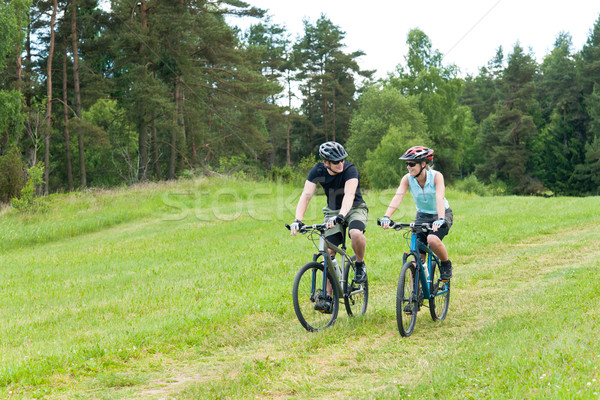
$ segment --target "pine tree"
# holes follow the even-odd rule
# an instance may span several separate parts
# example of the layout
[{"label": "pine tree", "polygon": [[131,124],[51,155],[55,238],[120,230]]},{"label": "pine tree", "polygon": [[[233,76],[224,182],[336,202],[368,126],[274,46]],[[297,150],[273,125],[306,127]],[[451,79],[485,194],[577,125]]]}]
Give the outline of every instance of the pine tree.
[{"label": "pine tree", "polygon": [[571,176],[575,165],[582,161],[578,154],[578,148],[582,146],[575,140],[578,131],[582,128],[579,108],[581,87],[574,58],[571,52],[571,36],[565,33],[560,33],[557,38],[554,49],[544,60],[540,68],[541,73],[536,86],[536,96],[541,107],[543,120],[547,123],[541,128],[541,134],[534,140],[532,157],[534,174],[553,192],[563,194],[571,194]]},{"label": "pine tree", "polygon": [[354,96],[356,92],[355,79],[356,75],[368,77],[372,75],[372,71],[361,71],[355,59],[365,54],[361,50],[348,54],[342,51],[345,34],[340,28],[332,23],[324,14],[312,26],[309,21],[304,20],[304,36],[295,44],[296,56],[300,71],[297,76],[302,81],[300,88],[304,96],[302,109],[308,120],[308,138],[310,151],[322,141],[335,140],[343,143],[349,137],[349,123],[351,114],[355,107]]},{"label": "pine tree", "polygon": [[483,160],[476,170],[477,176],[488,180],[499,179],[509,184],[514,193],[526,194],[543,192],[545,187],[529,174],[531,163],[531,151],[529,147],[531,143],[537,136],[537,129],[532,116],[538,106],[534,98],[535,88],[534,81],[537,65],[531,55],[525,53],[518,43],[509,56],[507,65],[503,72],[502,78],[504,90],[504,101],[497,104],[495,112],[483,121],[480,135],[478,140],[483,156]]}]

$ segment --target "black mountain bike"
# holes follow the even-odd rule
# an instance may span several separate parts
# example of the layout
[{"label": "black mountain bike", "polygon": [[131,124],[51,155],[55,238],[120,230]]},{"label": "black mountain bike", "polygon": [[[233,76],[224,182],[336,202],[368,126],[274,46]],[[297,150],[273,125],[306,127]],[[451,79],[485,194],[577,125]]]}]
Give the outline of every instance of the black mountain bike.
[{"label": "black mountain bike", "polygon": [[[343,240],[341,248],[328,241],[325,236],[327,229],[325,224],[316,224],[314,225],[304,225],[298,232],[308,235],[318,251],[313,257],[313,261],[306,264],[300,268],[295,277],[292,292],[294,308],[297,318],[305,329],[311,332],[321,330],[333,325],[337,318],[340,303],[343,302],[349,316],[363,315],[366,311],[368,300],[368,281],[359,284],[355,282],[355,256],[350,256],[346,253],[345,240],[346,226],[342,228]],[[336,254],[335,262],[329,255],[328,249],[333,250]],[[340,255],[343,268],[337,262],[337,255]],[[291,227],[286,224],[287,229]]]}]

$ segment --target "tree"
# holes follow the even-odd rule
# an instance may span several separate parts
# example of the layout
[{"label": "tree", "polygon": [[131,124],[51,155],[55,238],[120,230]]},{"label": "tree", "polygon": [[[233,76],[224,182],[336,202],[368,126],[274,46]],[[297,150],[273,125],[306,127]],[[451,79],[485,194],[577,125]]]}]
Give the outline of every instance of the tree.
[{"label": "tree", "polygon": [[423,132],[415,132],[409,124],[402,124],[397,126],[391,126],[388,133],[384,136],[374,151],[367,150],[367,160],[365,163],[365,168],[369,181],[374,188],[380,189],[393,187],[397,187],[402,177],[406,173],[405,164],[398,159],[408,148],[417,145],[431,146],[429,137]]},{"label": "tree", "polygon": [[63,116],[64,128],[63,126],[65,141],[67,180],[68,190],[73,192],[73,179],[70,144],[70,135],[68,125],[69,116],[68,99],[68,67],[67,48],[66,39],[63,48],[63,75],[62,79],[63,87],[63,94],[62,98],[63,104]]},{"label": "tree", "polygon": [[542,114],[540,119],[543,123],[538,123],[541,133],[532,143],[532,168],[535,176],[539,178],[553,192],[563,194],[571,194],[571,178],[574,170],[573,166],[581,162],[582,157],[578,155],[581,146],[576,138],[583,132],[582,115],[580,111],[580,100],[581,86],[576,66],[576,62],[571,51],[571,36],[565,33],[560,33],[557,37],[554,48],[550,54],[546,56],[540,67],[540,75],[536,82],[536,98],[540,105]]},{"label": "tree", "polygon": [[[426,129],[425,116],[419,111],[417,98],[401,94],[397,89],[390,86],[371,86],[359,97],[357,108],[351,120],[350,128],[351,134],[346,147],[354,162],[361,166],[367,159],[367,153],[376,149],[385,135],[389,133],[391,128],[403,126],[407,129],[419,135],[425,135]],[[400,143],[400,147],[405,147],[402,153],[409,147],[404,143]]]},{"label": "tree", "polygon": [[[26,26],[27,16],[27,11],[31,2],[30,0],[0,0],[0,72],[4,71],[6,67],[9,54],[18,54],[17,49],[20,49],[24,39],[23,27]],[[9,139],[15,139],[23,128],[24,117],[21,110],[22,98],[20,91],[20,85],[17,83],[17,90],[0,90],[0,156],[6,153],[9,146]],[[18,64],[20,60],[19,55],[17,55]],[[18,74],[19,80],[21,75]]]},{"label": "tree", "polygon": [[509,57],[507,66],[504,70],[502,75],[505,93],[503,102],[497,104],[496,111],[483,121],[480,135],[478,139],[483,156],[483,162],[475,169],[478,177],[488,180],[497,178],[508,183],[514,192],[522,194],[538,193],[544,190],[543,185],[529,174],[531,163],[531,151],[529,147],[530,143],[537,135],[537,129],[532,116],[537,107],[534,97],[535,88],[534,81],[537,66],[532,56],[525,53],[518,43],[514,47],[513,53]]},{"label": "tree", "polygon": [[593,90],[594,84],[600,81],[600,16],[599,16],[590,32],[587,40],[580,53],[580,63],[579,67],[581,71],[583,90],[584,95],[590,94]]},{"label": "tree", "polygon": [[52,115],[52,103],[53,99],[52,95],[53,91],[52,84],[52,72],[55,41],[55,22],[58,9],[57,0],[53,0],[52,11],[50,25],[50,40],[48,53],[46,83],[47,88],[46,119],[46,123],[44,135],[44,163],[46,167],[44,170],[44,193],[48,195],[49,191],[50,139],[52,128],[52,123],[51,119]]},{"label": "tree", "polygon": [[[259,106],[256,99],[265,99],[264,78],[244,63],[238,40],[234,32],[225,22],[223,15],[230,13],[261,16],[263,12],[236,0],[210,2],[206,1],[171,1],[161,0],[153,2],[151,7],[140,1],[133,7],[130,1],[113,2],[114,20],[121,22],[112,34],[119,93],[139,133],[138,152],[139,177],[143,180],[149,161],[148,153],[149,133],[156,131],[155,154],[163,152],[171,155],[167,161],[168,178],[174,178],[183,167],[190,168],[197,164],[211,162],[228,153],[249,152],[256,159],[268,150],[263,115],[255,112]],[[124,47],[133,51],[122,51]]]},{"label": "tree", "polygon": [[272,23],[267,19],[266,24],[259,23],[251,26],[244,39],[247,44],[245,60],[249,62],[259,72],[263,75],[271,86],[271,95],[265,99],[270,108],[265,108],[264,112],[266,120],[265,124],[268,128],[271,147],[271,154],[270,165],[275,164],[277,150],[281,147],[280,143],[285,142],[286,152],[286,163],[290,166],[289,141],[289,114],[291,110],[291,100],[287,110],[288,115],[284,116],[282,109],[278,105],[278,100],[284,96],[280,82],[284,72],[289,72],[293,65],[288,62],[290,55],[290,42],[289,35],[284,27]]},{"label": "tree", "polygon": [[417,98],[420,111],[425,115],[429,134],[432,140],[431,146],[436,150],[436,163],[439,169],[443,171],[448,180],[457,175],[464,153],[462,138],[469,133],[466,126],[459,125],[455,121],[464,121],[464,118],[455,118],[459,114],[464,114],[458,102],[463,86],[462,80],[457,77],[458,68],[454,66],[442,66],[443,56],[438,50],[434,50],[431,42],[425,33],[418,29],[412,29],[408,35],[407,42],[409,49],[406,58],[406,67],[399,65],[395,73],[390,76],[388,83],[402,93]]},{"label": "tree", "polygon": [[[73,56],[73,74],[75,97],[76,111],[78,120],[77,129],[79,152],[80,186],[87,187],[87,175],[85,163],[84,139],[81,120],[82,116],[82,108],[80,84],[79,65],[78,43],[77,28],[77,0],[71,0],[72,9],[71,10],[71,32]],[[49,166],[48,160],[45,165]]]},{"label": "tree", "polygon": [[574,177],[575,181],[580,184],[578,195],[586,194],[587,193],[597,195],[600,193],[600,135],[596,135],[593,140],[585,145],[585,162],[576,166]]},{"label": "tree", "polygon": [[302,107],[303,113],[307,116],[308,128],[307,134],[311,153],[316,143],[329,140],[335,140],[343,143],[349,135],[349,124],[351,113],[355,106],[354,96],[356,91],[355,75],[369,77],[373,72],[360,70],[356,60],[365,53],[358,51],[348,54],[342,51],[345,34],[340,28],[332,23],[324,14],[312,26],[308,20],[304,20],[304,35],[295,46],[295,57],[299,64],[299,72],[297,76],[301,81],[300,89],[304,96]]}]

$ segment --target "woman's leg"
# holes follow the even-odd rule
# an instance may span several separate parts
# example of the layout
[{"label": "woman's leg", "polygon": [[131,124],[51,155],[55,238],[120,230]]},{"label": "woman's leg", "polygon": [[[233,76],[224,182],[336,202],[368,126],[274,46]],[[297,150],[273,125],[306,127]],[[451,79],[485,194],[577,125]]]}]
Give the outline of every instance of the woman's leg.
[{"label": "woman's leg", "polygon": [[448,259],[448,254],[446,249],[445,246],[442,241],[438,236],[429,234],[427,238],[429,246],[430,246],[433,251],[439,258],[441,262],[447,261]]}]

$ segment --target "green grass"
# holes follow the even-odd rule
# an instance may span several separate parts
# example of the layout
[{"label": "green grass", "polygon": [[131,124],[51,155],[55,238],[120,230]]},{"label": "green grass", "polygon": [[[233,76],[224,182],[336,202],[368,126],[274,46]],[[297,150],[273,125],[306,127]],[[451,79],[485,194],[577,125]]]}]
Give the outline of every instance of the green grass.
[{"label": "green grass", "polygon": [[[150,184],[126,189],[51,196],[45,213],[24,216],[7,209],[0,211],[0,398],[311,398],[522,399],[600,398],[600,349],[595,321],[600,310],[600,288],[595,282],[600,256],[600,198],[481,197],[454,192],[447,193],[455,215],[455,224],[446,240],[455,267],[450,311],[446,321],[433,323],[426,309],[419,316],[413,337],[401,339],[395,324],[395,289],[405,242],[399,233],[380,230],[374,222],[384,211],[394,191],[365,193],[372,217],[367,231],[370,298],[367,315],[350,319],[342,311],[334,328],[315,334],[306,333],[296,320],[291,302],[291,287],[296,270],[310,259],[315,247],[304,237],[292,238],[282,225],[292,220],[300,189],[291,186],[220,179],[206,179],[165,184]],[[307,213],[306,222],[319,222],[324,198],[314,198]],[[409,197],[393,219],[411,221],[415,211]]]}]

